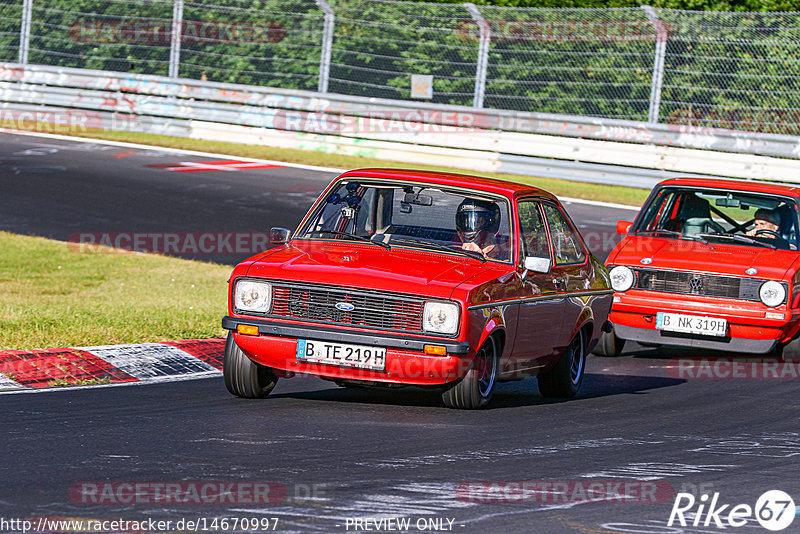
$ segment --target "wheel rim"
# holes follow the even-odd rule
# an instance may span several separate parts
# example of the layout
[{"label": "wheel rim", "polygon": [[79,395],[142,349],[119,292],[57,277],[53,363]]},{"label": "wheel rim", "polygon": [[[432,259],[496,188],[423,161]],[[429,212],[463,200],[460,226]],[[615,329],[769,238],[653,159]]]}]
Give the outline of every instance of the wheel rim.
[{"label": "wheel rim", "polygon": [[487,397],[491,392],[495,381],[497,368],[496,361],[496,353],[494,340],[490,338],[480,351],[476,357],[475,366],[477,373],[478,387],[478,391],[481,397]]},{"label": "wheel rim", "polygon": [[570,371],[570,377],[573,384],[577,384],[579,382],[582,375],[585,362],[585,353],[583,343],[583,336],[580,332],[570,345],[571,360]]}]

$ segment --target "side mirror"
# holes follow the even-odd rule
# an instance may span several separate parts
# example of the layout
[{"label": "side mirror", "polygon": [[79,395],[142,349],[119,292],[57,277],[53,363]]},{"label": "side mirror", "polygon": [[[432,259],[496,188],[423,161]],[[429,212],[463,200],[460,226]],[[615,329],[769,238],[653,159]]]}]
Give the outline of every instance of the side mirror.
[{"label": "side mirror", "polygon": [[620,235],[624,235],[628,234],[632,226],[632,222],[621,220],[616,222],[616,232]]},{"label": "side mirror", "polygon": [[549,258],[535,257],[526,257],[524,261],[524,267],[526,271],[532,271],[538,273],[547,274],[550,270],[551,265],[551,261]]},{"label": "side mirror", "polygon": [[269,243],[273,245],[282,245],[286,243],[290,240],[291,236],[291,230],[283,228],[278,227],[274,227],[270,229],[269,236]]}]

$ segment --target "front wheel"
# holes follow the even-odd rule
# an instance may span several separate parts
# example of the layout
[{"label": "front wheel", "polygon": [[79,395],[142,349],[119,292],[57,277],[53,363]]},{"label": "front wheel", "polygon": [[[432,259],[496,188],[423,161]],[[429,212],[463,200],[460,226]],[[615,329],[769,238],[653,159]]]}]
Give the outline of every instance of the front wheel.
[{"label": "front wheel", "polygon": [[442,394],[442,398],[446,407],[460,409],[476,409],[484,407],[488,404],[491,398],[499,369],[500,349],[499,342],[491,335],[478,352],[470,369],[462,380]]},{"label": "front wheel", "polygon": [[625,340],[617,337],[613,328],[612,328],[610,332],[603,332],[597,344],[593,350],[593,354],[606,357],[615,357],[621,354],[625,344]]},{"label": "front wheel", "polygon": [[539,375],[538,382],[540,392],[544,397],[553,398],[570,398],[576,395],[582,383],[584,375],[586,359],[586,336],[582,329],[575,336],[553,369]]},{"label": "front wheel", "polygon": [[267,396],[275,386],[278,379],[269,367],[255,363],[246,356],[235,342],[232,333],[228,333],[223,363],[223,370],[224,380],[227,390],[233,395],[244,398],[262,398]]}]

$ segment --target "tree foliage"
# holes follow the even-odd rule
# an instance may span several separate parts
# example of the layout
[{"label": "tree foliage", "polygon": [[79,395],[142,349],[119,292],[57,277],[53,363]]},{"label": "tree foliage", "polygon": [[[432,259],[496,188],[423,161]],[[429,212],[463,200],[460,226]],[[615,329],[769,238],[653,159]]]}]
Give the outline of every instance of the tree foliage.
[{"label": "tree foliage", "polygon": [[[652,0],[660,20],[654,21],[631,0],[477,0],[481,14],[488,21],[492,39],[488,50],[484,105],[489,108],[647,120],[651,102],[656,50],[666,43],[659,121],[793,134],[800,131],[800,13],[781,12],[798,7],[787,0]],[[412,99],[412,75],[433,76],[433,103],[474,105],[482,27],[460,1],[401,2],[390,0],[328,0],[336,14],[330,68],[329,92],[372,98]],[[324,19],[316,0],[184,0],[179,77],[295,89],[316,90],[319,82]],[[169,74],[173,0],[33,0],[29,63],[165,75]],[[17,60],[22,0],[5,0],[0,9],[0,61]]]}]

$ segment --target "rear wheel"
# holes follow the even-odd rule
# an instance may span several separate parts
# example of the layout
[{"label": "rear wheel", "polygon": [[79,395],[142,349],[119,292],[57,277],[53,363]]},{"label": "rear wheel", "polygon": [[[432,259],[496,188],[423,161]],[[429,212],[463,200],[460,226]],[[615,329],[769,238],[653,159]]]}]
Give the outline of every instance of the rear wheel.
[{"label": "rear wheel", "polygon": [[232,333],[228,333],[223,364],[223,372],[226,388],[233,395],[244,398],[262,398],[267,396],[275,386],[278,379],[269,367],[257,364],[248,358],[234,341]]},{"label": "rear wheel", "polygon": [[442,398],[446,407],[459,409],[477,409],[486,406],[491,398],[498,373],[500,354],[499,342],[491,335],[478,352],[473,362],[472,367],[461,381],[443,393]]},{"label": "rear wheel", "polygon": [[586,359],[586,335],[582,329],[575,336],[553,369],[539,375],[538,380],[540,393],[545,397],[556,398],[570,398],[576,395],[581,385],[584,375]]},{"label": "rear wheel", "polygon": [[593,350],[593,354],[606,357],[615,357],[621,354],[625,344],[625,340],[617,337],[613,328],[613,326],[610,332],[603,332],[597,344]]}]

